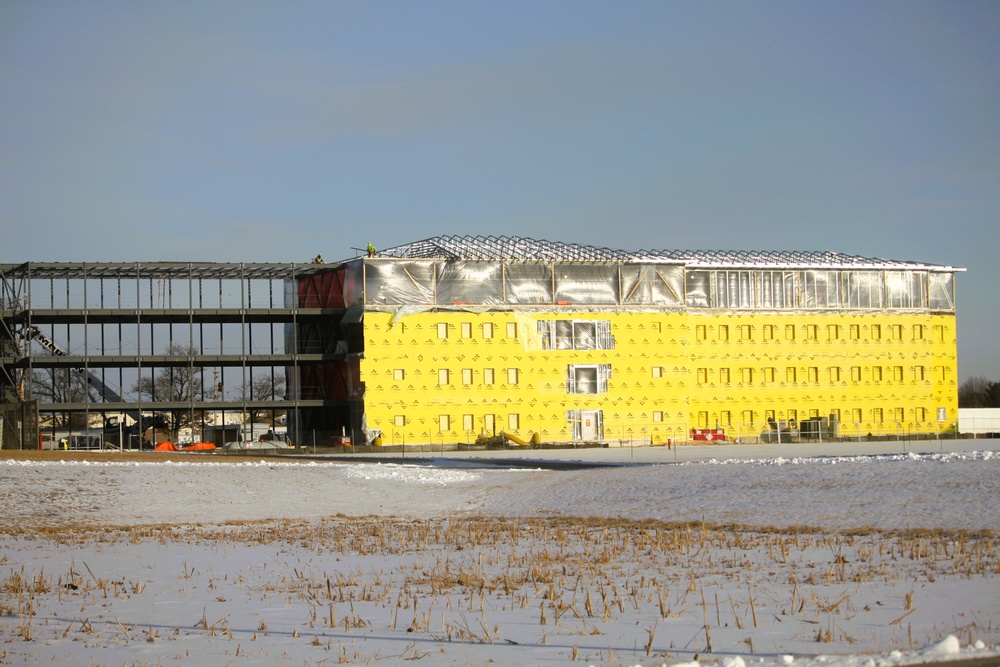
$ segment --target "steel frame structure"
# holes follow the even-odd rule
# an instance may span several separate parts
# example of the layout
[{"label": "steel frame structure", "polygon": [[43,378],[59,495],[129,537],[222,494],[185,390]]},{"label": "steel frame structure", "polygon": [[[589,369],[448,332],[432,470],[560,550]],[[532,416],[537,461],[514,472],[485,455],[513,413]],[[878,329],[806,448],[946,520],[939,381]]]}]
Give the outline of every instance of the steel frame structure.
[{"label": "steel frame structure", "polygon": [[[57,413],[97,414],[124,413],[145,416],[163,412],[190,413],[192,422],[209,411],[246,413],[251,410],[288,413],[290,424],[301,424],[310,413],[346,408],[343,401],[301,398],[300,388],[287,381],[285,397],[253,396],[254,373],[270,374],[272,384],[309,366],[329,363],[336,355],[299,336],[300,327],[317,328],[337,323],[329,308],[300,306],[297,283],[329,267],[314,264],[157,262],[149,263],[30,263],[0,265],[0,401],[12,414],[14,406],[40,398],[38,411],[43,421]],[[36,372],[49,373],[53,379],[60,368],[86,375],[89,387],[104,387],[102,391],[88,391],[78,400],[57,402],[37,395]],[[185,396],[159,396],[137,390],[140,380],[184,371],[200,380],[201,388]],[[5,447],[34,448],[38,444],[25,442],[22,434],[14,444],[4,437]]]}]

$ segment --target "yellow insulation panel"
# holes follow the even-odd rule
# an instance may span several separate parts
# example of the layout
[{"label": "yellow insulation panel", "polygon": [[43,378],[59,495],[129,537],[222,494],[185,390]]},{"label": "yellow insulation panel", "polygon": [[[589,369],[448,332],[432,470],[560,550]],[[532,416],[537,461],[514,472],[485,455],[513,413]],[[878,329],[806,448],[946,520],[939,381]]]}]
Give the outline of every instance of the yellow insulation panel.
[{"label": "yellow insulation panel", "polygon": [[[369,427],[382,429],[385,444],[473,442],[480,433],[495,435],[503,431],[528,439],[535,432],[546,442],[574,441],[573,411],[601,411],[604,440],[660,443],[689,437],[690,429],[722,429],[729,439],[758,437],[771,420],[784,421],[837,416],[840,436],[899,435],[954,430],[957,420],[957,366],[954,316],[923,313],[867,313],[593,312],[568,310],[557,312],[421,312],[400,317],[379,311],[364,314],[365,352],[359,368],[365,387],[365,410]],[[539,331],[570,329],[572,322],[606,326],[611,339],[557,339]]]}]

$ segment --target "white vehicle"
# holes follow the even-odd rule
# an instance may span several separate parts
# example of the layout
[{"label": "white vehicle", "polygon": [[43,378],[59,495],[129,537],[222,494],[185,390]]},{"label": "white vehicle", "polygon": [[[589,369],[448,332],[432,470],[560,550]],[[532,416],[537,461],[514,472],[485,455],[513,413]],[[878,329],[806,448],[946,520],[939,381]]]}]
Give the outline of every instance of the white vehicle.
[{"label": "white vehicle", "polygon": [[290,447],[288,443],[282,440],[261,440],[257,441],[235,441],[227,443],[223,448],[228,451],[260,451],[289,449]]},{"label": "white vehicle", "polygon": [[203,434],[203,441],[214,443],[217,447],[229,450],[247,450],[284,449],[289,447],[287,440],[287,427],[277,427],[263,423],[253,423],[251,424],[233,424],[205,427]]},{"label": "white vehicle", "polygon": [[39,434],[39,449],[46,450],[64,450],[69,451],[92,450],[99,450],[104,449],[103,432],[95,429],[88,429],[81,432],[71,433],[67,431],[43,432]]}]

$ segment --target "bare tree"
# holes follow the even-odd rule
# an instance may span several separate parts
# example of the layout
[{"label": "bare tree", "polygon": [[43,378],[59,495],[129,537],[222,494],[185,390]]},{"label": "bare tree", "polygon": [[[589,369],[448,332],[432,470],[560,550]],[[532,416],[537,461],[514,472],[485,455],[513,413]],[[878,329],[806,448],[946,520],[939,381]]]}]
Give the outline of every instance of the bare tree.
[{"label": "bare tree", "polygon": [[987,389],[985,399],[985,407],[994,408],[1000,408],[1000,382],[990,382],[989,386]]},{"label": "bare tree", "polygon": [[[253,402],[280,400],[284,398],[285,392],[285,375],[267,374],[260,373],[254,376],[239,387],[238,392],[240,400]],[[267,416],[274,413],[274,409],[248,407],[245,416],[247,423],[264,421]]]},{"label": "bare tree", "polygon": [[[37,369],[32,371],[32,391],[33,397],[47,403],[82,403],[86,401],[90,390],[82,371],[77,369],[59,368]],[[87,428],[87,414],[82,412],[71,412],[69,413],[50,413],[52,421],[50,425],[54,428]]]},{"label": "bare tree", "polygon": [[[203,400],[204,392],[200,368],[189,366],[159,368],[154,377],[142,377],[133,385],[132,390],[140,396],[153,402],[193,402]],[[189,426],[195,426],[202,416],[196,413],[192,421],[192,409],[174,409],[168,411],[171,417],[171,426],[174,431]],[[195,356],[198,352],[194,346],[172,343],[164,350],[167,356]]]},{"label": "bare tree", "polygon": [[959,386],[958,393],[959,407],[964,408],[973,408],[996,407],[988,404],[990,403],[989,397],[991,392],[991,385],[997,384],[982,376],[974,376],[969,378]]}]

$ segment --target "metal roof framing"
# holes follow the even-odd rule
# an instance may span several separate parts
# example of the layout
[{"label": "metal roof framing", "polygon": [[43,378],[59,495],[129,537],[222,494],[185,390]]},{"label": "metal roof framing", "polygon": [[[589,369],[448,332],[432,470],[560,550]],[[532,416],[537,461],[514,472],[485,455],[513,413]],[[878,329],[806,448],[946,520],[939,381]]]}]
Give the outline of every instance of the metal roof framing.
[{"label": "metal roof framing", "polygon": [[664,262],[679,263],[694,267],[736,268],[740,267],[896,269],[917,269],[935,271],[962,271],[952,267],[860,256],[830,251],[754,250],[644,250],[632,251],[511,236],[439,236],[397,246],[378,252],[378,257],[415,259],[520,260],[602,261]]},{"label": "metal roof framing", "polygon": [[129,278],[133,279],[188,278],[217,279],[281,279],[313,274],[330,266],[305,263],[208,263],[186,262],[66,263],[27,262],[19,264],[0,264],[0,274],[5,281],[29,275],[33,279],[96,279]]}]

